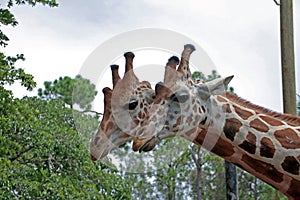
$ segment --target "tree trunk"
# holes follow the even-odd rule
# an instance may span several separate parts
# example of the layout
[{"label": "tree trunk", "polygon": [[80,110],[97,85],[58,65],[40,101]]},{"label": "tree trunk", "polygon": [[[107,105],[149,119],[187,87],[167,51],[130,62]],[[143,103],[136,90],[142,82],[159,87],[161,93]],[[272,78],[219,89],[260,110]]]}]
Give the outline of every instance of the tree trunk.
[{"label": "tree trunk", "polygon": [[226,199],[229,200],[238,200],[238,194],[237,179],[237,175],[236,166],[229,162],[225,161],[225,165],[226,181]]},{"label": "tree trunk", "polygon": [[197,146],[198,145],[193,145],[191,151],[192,158],[196,166],[197,179],[196,180],[196,188],[197,200],[202,200],[202,167],[201,159],[202,157],[201,147]]},{"label": "tree trunk", "polygon": [[258,178],[254,177],[254,200],[258,200],[258,194],[257,183],[257,179]]},{"label": "tree trunk", "polygon": [[171,172],[174,171],[174,165],[170,164],[169,165],[169,172],[167,173],[171,174],[168,181],[167,180],[168,186],[168,190],[167,199],[170,200],[175,200],[175,193],[176,185],[175,180],[176,182],[176,176],[175,178],[173,173],[170,173],[171,170]]}]

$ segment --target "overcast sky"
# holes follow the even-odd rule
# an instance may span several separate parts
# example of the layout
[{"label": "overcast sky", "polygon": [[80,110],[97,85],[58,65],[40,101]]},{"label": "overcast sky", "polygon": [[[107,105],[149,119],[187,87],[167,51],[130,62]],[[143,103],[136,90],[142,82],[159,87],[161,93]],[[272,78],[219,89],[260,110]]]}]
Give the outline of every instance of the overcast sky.
[{"label": "overcast sky", "polygon": [[[42,87],[43,82],[67,75],[73,77],[77,74],[88,56],[100,45],[114,36],[129,31],[142,28],[158,28],[171,30],[185,35],[198,43],[206,52],[214,63],[218,71],[222,76],[235,75],[231,85],[240,96],[252,102],[281,112],[282,108],[280,59],[279,26],[279,7],[271,0],[254,0],[250,1],[240,0],[187,0],[183,1],[175,0],[130,0],[126,1],[118,0],[90,0],[86,1],[80,0],[59,1],[59,8],[20,6],[13,7],[13,12],[19,22],[18,27],[5,29],[11,40],[5,51],[9,54],[24,53],[27,60],[19,65],[33,75],[38,83],[38,87]],[[296,77],[300,81],[300,72],[299,68],[300,62],[300,40],[298,36],[300,32],[300,1],[294,0],[295,51],[296,65]],[[25,91],[19,88],[14,88],[16,96],[22,95]],[[298,81],[297,85],[297,93],[300,93],[300,85]],[[99,92],[106,85],[99,85]],[[161,65],[165,64],[167,60],[161,60]],[[0,0],[1,4],[3,7],[4,0]],[[102,105],[101,95],[100,100]]]}]

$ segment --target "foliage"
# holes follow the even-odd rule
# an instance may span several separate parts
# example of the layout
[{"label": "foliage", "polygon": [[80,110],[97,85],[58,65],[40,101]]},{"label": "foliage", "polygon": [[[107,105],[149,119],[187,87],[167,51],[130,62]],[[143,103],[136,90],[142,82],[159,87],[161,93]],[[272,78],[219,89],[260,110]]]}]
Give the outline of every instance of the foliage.
[{"label": "foliage", "polygon": [[45,89],[44,90],[40,88],[38,91],[38,95],[42,98],[47,100],[52,99],[59,99],[63,100],[67,105],[69,105],[72,109],[74,104],[80,105],[78,106],[82,109],[83,109],[87,110],[91,108],[91,103],[94,99],[97,93],[97,91],[95,91],[95,85],[90,82],[90,80],[84,78],[79,75],[78,75],[73,79],[67,76],[54,80],[53,82],[49,81],[45,81],[44,84]]},{"label": "foliage", "polygon": [[198,80],[196,81],[200,80],[204,82],[207,82],[217,78],[220,78],[221,77],[217,72],[216,70],[212,70],[211,74],[207,75],[207,76],[203,73],[199,71],[197,71],[193,72],[192,77],[193,80]]},{"label": "foliage", "polygon": [[57,4],[56,0],[18,0],[12,1],[14,0],[9,0],[7,1],[7,5],[10,9],[14,4],[19,5],[23,5],[27,4],[33,6],[37,5],[39,3],[43,5],[47,5],[51,7],[55,7],[58,6],[58,2]]},{"label": "foliage", "polygon": [[[20,60],[24,60],[24,58],[23,54],[16,55],[16,57],[5,56],[4,54],[0,52],[0,86],[9,85],[13,84],[14,82],[19,80],[20,81],[22,86],[26,87],[28,90],[32,90],[36,85],[36,84],[33,79],[33,76],[29,74],[25,73],[23,69],[15,67],[15,63]],[[0,42],[1,44],[1,40],[0,38]]]},{"label": "foliage", "polygon": [[238,168],[238,174],[239,192],[239,196],[242,197],[248,197],[248,199],[255,200],[262,199],[260,200],[269,199],[273,199],[282,200],[287,199],[287,198],[283,196],[280,192],[276,190],[271,186],[264,183],[254,176],[253,176],[245,171]]},{"label": "foliage", "polygon": [[[1,97],[0,150],[1,167],[2,171],[0,175],[0,193],[7,198],[34,198],[59,199],[63,198],[72,199],[92,198],[99,199],[117,199],[122,196],[130,199],[130,187],[128,187],[128,183],[117,174],[104,169],[101,165],[94,164],[89,158],[89,153],[85,146],[86,140],[77,132],[73,117],[73,111],[65,106],[64,102],[60,100],[53,100],[47,101],[33,97],[25,97],[22,99],[13,99],[11,93],[1,87]],[[97,127],[97,118],[88,115],[77,113],[77,118],[81,118],[83,122],[90,121],[95,126],[85,127],[85,131],[92,133]],[[114,182],[119,183],[114,185]]]},{"label": "foliage", "polygon": [[[33,79],[32,75],[26,73],[23,69],[15,67],[16,62],[20,60],[24,60],[25,59],[23,54],[18,54],[15,56],[7,56],[2,52],[0,52],[0,86],[8,85],[12,84],[16,81],[20,81],[22,86],[26,87],[28,90],[32,90],[36,85]],[[35,6],[38,2],[44,5],[48,5],[52,7],[58,5],[55,0],[18,0],[12,1],[14,0],[7,0],[7,8],[0,8],[0,46],[5,47],[8,45],[9,38],[2,30],[2,26],[16,26],[18,23],[14,16],[11,12],[10,9],[14,4],[19,5],[25,4]]]},{"label": "foliage", "polygon": [[[6,90],[4,86],[20,81],[22,86],[31,91],[36,85],[31,74],[27,74],[24,70],[15,67],[15,62],[24,60],[22,53],[12,57],[0,52],[0,166],[1,170],[0,175],[0,193],[1,199],[130,199],[131,193],[130,183],[127,179],[123,179],[120,174],[107,168],[100,163],[96,164],[89,159],[89,153],[86,148],[87,139],[90,135],[98,126],[97,116],[93,116],[84,114],[66,107],[66,103],[59,99],[47,99],[47,101],[36,97],[25,97],[21,99],[14,98],[11,91]],[[39,3],[44,5],[57,6],[56,0],[9,0],[7,3],[7,8],[0,8],[0,27],[9,25],[16,26],[17,22],[14,16],[9,10],[12,6],[17,5],[25,4],[34,6]],[[0,29],[0,44],[3,48],[8,44],[9,39]],[[82,105],[87,102],[81,102]]]}]

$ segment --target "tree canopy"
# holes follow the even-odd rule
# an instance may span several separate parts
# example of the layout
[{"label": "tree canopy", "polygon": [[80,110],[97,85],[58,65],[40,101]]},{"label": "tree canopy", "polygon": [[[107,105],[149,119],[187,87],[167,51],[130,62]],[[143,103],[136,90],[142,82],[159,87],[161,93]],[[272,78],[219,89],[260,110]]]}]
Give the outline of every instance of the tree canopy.
[{"label": "tree canopy", "polygon": [[[25,59],[22,53],[15,56],[7,56],[2,52],[0,52],[0,166],[1,170],[0,175],[0,196],[5,199],[122,199],[130,199],[131,193],[130,181],[122,177],[120,173],[112,171],[100,163],[94,163],[90,160],[88,151],[86,146],[87,140],[98,125],[98,120],[97,116],[88,115],[72,109],[66,106],[67,102],[60,98],[53,98],[43,99],[36,97],[23,97],[22,99],[14,98],[13,93],[5,88],[6,84],[7,86],[19,81],[27,90],[32,90],[36,85],[32,75],[26,73],[23,69],[15,67],[15,63]],[[18,24],[9,9],[15,5],[27,4],[33,6],[39,3],[44,5],[57,6],[56,0],[18,0],[14,1],[10,0],[7,3],[7,8],[0,8],[0,27],[10,25],[14,26]],[[8,44],[9,38],[0,30],[0,44],[3,48]],[[75,101],[82,107],[87,108],[92,99],[87,101]],[[80,84],[89,82],[78,76]],[[64,84],[64,88],[66,92],[69,88]],[[73,120],[76,116],[76,122]]]},{"label": "tree canopy", "polygon": [[[117,173],[104,168],[101,163],[95,164],[90,160],[85,139],[76,128],[74,120],[74,111],[66,107],[64,102],[60,100],[51,100],[47,101],[34,97],[25,97],[21,99],[13,98],[10,92],[5,90],[1,86],[1,97],[0,150],[0,165],[1,169],[0,178],[0,195],[10,199],[17,198],[68,199],[88,198],[105,199],[114,199],[123,196],[130,198],[130,190],[129,183]],[[76,117],[85,122],[89,121],[92,125],[83,131],[90,133],[97,129],[98,122],[96,117],[78,113]],[[118,181],[118,185],[113,183]]]},{"label": "tree canopy", "polygon": [[95,85],[90,82],[90,80],[84,78],[79,75],[78,75],[73,79],[67,76],[63,77],[60,77],[52,82],[50,81],[45,81],[44,84],[45,89],[40,88],[38,91],[38,95],[42,98],[47,100],[52,99],[60,99],[63,101],[72,108],[74,104],[77,104],[81,109],[85,109],[86,110],[91,108],[91,103],[94,99],[97,93],[97,91],[95,91]]}]

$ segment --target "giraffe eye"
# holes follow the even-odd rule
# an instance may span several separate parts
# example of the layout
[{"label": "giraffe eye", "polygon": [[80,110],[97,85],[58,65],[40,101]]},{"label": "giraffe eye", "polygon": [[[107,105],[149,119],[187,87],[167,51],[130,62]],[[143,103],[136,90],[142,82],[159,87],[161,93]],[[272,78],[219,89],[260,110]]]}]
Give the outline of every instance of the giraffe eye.
[{"label": "giraffe eye", "polygon": [[134,110],[137,106],[138,105],[138,101],[136,100],[131,100],[128,105],[128,109],[130,110]]},{"label": "giraffe eye", "polygon": [[175,102],[182,103],[186,102],[188,100],[189,96],[187,93],[183,93],[179,94],[173,93],[175,94],[172,94],[170,98],[171,98],[171,100]]}]

